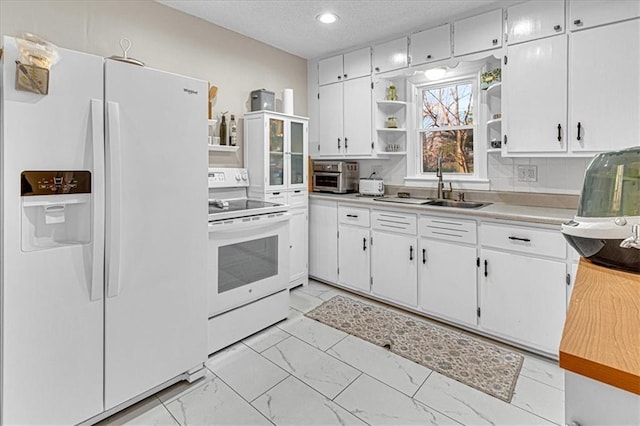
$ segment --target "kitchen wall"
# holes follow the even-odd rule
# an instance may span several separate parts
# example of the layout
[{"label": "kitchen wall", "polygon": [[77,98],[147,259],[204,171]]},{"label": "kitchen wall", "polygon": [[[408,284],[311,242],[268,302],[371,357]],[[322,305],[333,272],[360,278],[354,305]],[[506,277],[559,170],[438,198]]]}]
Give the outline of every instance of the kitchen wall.
[{"label": "kitchen wall", "polygon": [[[276,108],[280,107],[283,87],[294,89],[294,114],[307,116],[307,61],[260,42],[149,0],[126,1],[108,0],[76,1],[53,0],[28,1],[0,0],[0,35],[18,36],[26,32],[34,33],[61,47],[104,56],[123,55],[118,41],[124,37],[131,40],[132,46],[128,56],[144,61],[147,66],[206,80],[220,89],[214,104],[214,115],[227,111],[241,117],[249,108],[249,93],[253,90],[263,88],[276,92]],[[241,148],[237,153],[210,153],[210,164],[220,166],[241,166],[243,155]],[[242,120],[238,122],[239,140],[242,141]]]}]

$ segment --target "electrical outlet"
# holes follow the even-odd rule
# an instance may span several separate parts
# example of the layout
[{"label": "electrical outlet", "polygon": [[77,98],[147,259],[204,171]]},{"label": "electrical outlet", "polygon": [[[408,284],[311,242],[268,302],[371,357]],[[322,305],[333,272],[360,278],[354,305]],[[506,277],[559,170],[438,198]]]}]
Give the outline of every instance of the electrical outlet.
[{"label": "electrical outlet", "polygon": [[378,165],[372,165],[371,168],[371,172],[377,174],[375,175],[380,176],[382,173],[382,169],[383,169],[382,165],[376,164]]},{"label": "electrical outlet", "polygon": [[518,182],[537,182],[537,166],[523,165],[517,165],[517,178]]}]

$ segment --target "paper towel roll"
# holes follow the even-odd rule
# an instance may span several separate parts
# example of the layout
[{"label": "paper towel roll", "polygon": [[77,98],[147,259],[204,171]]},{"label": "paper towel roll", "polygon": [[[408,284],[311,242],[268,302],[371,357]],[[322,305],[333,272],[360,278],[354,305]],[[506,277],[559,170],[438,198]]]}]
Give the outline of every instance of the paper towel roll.
[{"label": "paper towel roll", "polygon": [[293,93],[293,89],[290,89],[286,88],[284,89],[283,90],[283,113],[286,114],[293,115],[294,113]]}]

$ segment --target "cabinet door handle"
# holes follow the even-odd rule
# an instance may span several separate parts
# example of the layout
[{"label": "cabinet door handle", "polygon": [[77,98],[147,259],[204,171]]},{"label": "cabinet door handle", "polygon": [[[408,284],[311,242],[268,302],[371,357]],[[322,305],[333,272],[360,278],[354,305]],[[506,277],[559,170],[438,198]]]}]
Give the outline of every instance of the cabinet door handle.
[{"label": "cabinet door handle", "polygon": [[273,192],[272,195],[280,195],[280,192]]},{"label": "cabinet door handle", "polygon": [[432,55],[428,54],[426,57],[426,59],[431,59],[432,57]]},{"label": "cabinet door handle", "polygon": [[492,42],[493,45],[497,45],[498,43],[498,39],[496,38],[497,39],[493,39]]},{"label": "cabinet door handle", "polygon": [[409,260],[412,261],[413,261],[413,247],[411,244],[410,249],[410,255]]},{"label": "cabinet door handle", "polygon": [[379,67],[375,67],[375,71],[378,72],[380,71],[380,68]]},{"label": "cabinet door handle", "polygon": [[346,216],[352,218],[358,218],[358,215],[351,214],[347,214]]},{"label": "cabinet door handle", "polygon": [[557,140],[560,142],[562,139],[562,129],[561,124],[558,124],[557,128],[558,132]]},{"label": "cabinet door handle", "polygon": [[347,149],[348,149],[348,139],[346,136],[344,139],[344,148]]},{"label": "cabinet door handle", "polygon": [[338,143],[338,149],[342,148],[341,147],[341,138],[339,138],[337,139]]},{"label": "cabinet door handle", "polygon": [[343,77],[346,78],[349,76],[346,74],[344,74]]},{"label": "cabinet door handle", "polygon": [[487,277],[488,275],[488,262],[485,258],[484,263],[484,276]]},{"label": "cabinet door handle", "polygon": [[577,140],[580,141],[581,139],[581,129],[582,127],[580,122],[578,122],[577,125]]},{"label": "cabinet door handle", "polygon": [[339,75],[337,77],[338,80],[341,80],[342,77]]},{"label": "cabinet door handle", "polygon": [[426,264],[426,249],[423,248],[422,251],[422,258],[423,256],[422,263],[425,264]]},{"label": "cabinet door handle", "polygon": [[562,29],[561,25],[556,25],[552,28],[556,31],[560,31]]},{"label": "cabinet door handle", "polygon": [[302,192],[302,190],[294,190],[294,193],[298,193]]},{"label": "cabinet door handle", "polygon": [[573,24],[577,26],[579,25],[582,25],[582,21],[579,19],[575,20],[574,19]]},{"label": "cabinet door handle", "polygon": [[366,251],[367,246],[366,245],[367,240],[365,236],[363,239],[363,251]]},{"label": "cabinet door handle", "polygon": [[523,238],[519,237],[509,236],[508,239],[514,241],[530,242],[531,240],[528,238]]}]

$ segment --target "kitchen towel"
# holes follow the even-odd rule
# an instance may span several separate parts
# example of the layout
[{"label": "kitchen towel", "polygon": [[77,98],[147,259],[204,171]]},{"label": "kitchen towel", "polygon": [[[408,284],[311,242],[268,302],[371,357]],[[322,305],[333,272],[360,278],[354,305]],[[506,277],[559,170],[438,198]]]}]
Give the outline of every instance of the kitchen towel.
[{"label": "kitchen towel", "polygon": [[283,89],[283,112],[284,114],[293,115],[294,113],[293,90],[293,89],[292,89],[287,88]]}]

